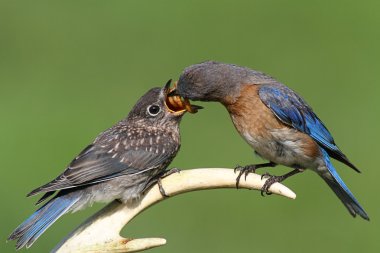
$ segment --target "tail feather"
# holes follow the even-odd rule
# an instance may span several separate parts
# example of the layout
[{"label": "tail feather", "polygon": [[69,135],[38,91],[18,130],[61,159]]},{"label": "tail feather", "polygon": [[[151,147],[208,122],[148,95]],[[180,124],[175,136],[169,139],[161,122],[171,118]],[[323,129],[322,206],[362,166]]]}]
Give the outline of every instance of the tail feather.
[{"label": "tail feather", "polygon": [[356,199],[349,189],[343,181],[338,174],[336,170],[333,166],[326,151],[322,149],[323,154],[324,156],[325,164],[329,172],[319,174],[334,192],[348,210],[353,217],[357,215],[361,216],[364,220],[370,220],[367,214]]},{"label": "tail feather", "polygon": [[25,221],[19,226],[15,229],[13,233],[9,236],[8,240],[17,240],[16,245],[16,249],[19,249],[25,246],[28,248],[60,217],[64,214],[68,212],[73,205],[79,200],[79,196],[74,196],[70,195],[68,196],[60,196],[52,199],[40,208]]}]

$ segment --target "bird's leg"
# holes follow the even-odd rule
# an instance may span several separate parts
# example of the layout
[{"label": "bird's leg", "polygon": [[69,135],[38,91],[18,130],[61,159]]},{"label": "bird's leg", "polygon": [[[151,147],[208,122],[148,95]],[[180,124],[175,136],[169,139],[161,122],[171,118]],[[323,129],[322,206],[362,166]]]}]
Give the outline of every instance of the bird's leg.
[{"label": "bird's leg", "polygon": [[161,175],[158,176],[157,184],[159,188],[159,190],[162,196],[165,197],[169,197],[169,195],[167,195],[162,185],[162,184],[161,180],[166,177],[174,173],[180,173],[180,169],[176,168],[175,168],[168,170],[164,171]]},{"label": "bird's leg", "polygon": [[172,175],[170,174],[179,173],[181,172],[181,169],[177,168],[171,168],[173,169],[165,170],[159,177],[162,179],[166,177]]},{"label": "bird's leg", "polygon": [[263,174],[261,178],[268,176],[269,177],[264,184],[264,185],[261,190],[261,195],[264,196],[264,192],[268,195],[272,194],[268,191],[271,185],[277,182],[281,182],[283,181],[289,177],[304,171],[303,169],[294,169],[294,170],[283,175],[279,176],[271,175],[268,173],[267,172]]},{"label": "bird's leg", "polygon": [[236,187],[238,190],[239,186],[239,183],[242,175],[244,174],[246,180],[247,175],[250,173],[255,173],[257,169],[267,167],[275,167],[276,165],[276,164],[272,162],[268,162],[270,163],[256,164],[243,166],[239,166],[235,167],[234,172],[237,173],[235,172],[239,171],[239,173],[236,179]]}]

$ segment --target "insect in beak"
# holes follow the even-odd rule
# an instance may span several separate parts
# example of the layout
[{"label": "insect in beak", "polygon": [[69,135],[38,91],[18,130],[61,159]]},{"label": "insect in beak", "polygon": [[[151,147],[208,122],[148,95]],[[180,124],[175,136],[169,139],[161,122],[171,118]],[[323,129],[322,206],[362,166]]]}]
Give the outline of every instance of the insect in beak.
[{"label": "insect in beak", "polygon": [[171,83],[171,79],[166,83],[165,88],[165,96],[166,96],[165,100],[165,104],[168,110],[173,113],[177,113],[182,114],[186,112],[194,113],[198,112],[199,109],[203,109],[203,107],[201,106],[196,105],[192,105],[188,99],[180,96],[176,94],[176,90],[177,82],[175,82],[172,88],[170,87]]}]

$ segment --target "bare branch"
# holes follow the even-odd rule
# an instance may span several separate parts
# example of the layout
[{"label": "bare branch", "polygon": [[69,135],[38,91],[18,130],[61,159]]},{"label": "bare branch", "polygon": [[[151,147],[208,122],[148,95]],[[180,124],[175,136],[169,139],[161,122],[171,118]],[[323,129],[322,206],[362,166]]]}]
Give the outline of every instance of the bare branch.
[{"label": "bare branch", "polygon": [[[57,245],[53,252],[123,252],[133,252],[140,251],[166,244],[166,240],[161,238],[130,239],[121,237],[119,234],[123,227],[137,215],[150,206],[165,199],[160,193],[157,185],[154,185],[139,202],[132,205],[125,204],[121,204],[115,201],[111,203],[90,218],[82,224]],[[200,190],[222,188],[235,188],[236,175],[232,169],[216,168],[211,168],[207,169],[198,169],[184,170],[179,173],[172,174],[162,180],[162,185],[167,195],[174,196],[183,193]],[[240,182],[240,188],[260,190],[267,179],[261,179],[261,175],[250,173],[245,181],[243,177]],[[297,198],[295,193],[281,184],[275,183],[270,187],[269,191],[275,194],[281,195],[293,199]]]}]

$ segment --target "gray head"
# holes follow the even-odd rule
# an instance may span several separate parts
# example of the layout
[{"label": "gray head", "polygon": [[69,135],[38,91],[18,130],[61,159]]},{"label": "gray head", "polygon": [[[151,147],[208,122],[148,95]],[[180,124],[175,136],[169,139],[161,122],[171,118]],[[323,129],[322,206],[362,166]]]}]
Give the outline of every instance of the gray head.
[{"label": "gray head", "polygon": [[211,101],[216,101],[224,103],[233,100],[240,95],[240,86],[244,84],[257,84],[267,82],[273,80],[272,78],[260,72],[235,65],[211,61],[201,63],[189,66],[184,70],[179,79],[176,90],[176,94],[192,100]]},{"label": "gray head", "polygon": [[[166,87],[160,88],[156,87],[151,89],[142,96],[137,102],[128,115],[127,120],[130,122],[148,121],[152,125],[159,125],[178,124],[178,123],[182,117],[190,108],[195,111],[200,108],[194,105],[188,105],[187,108],[183,105],[177,105],[173,106],[169,101],[168,96],[167,96],[170,91],[170,84],[171,80],[169,80],[165,86]],[[172,96],[170,100],[172,102]]]}]

